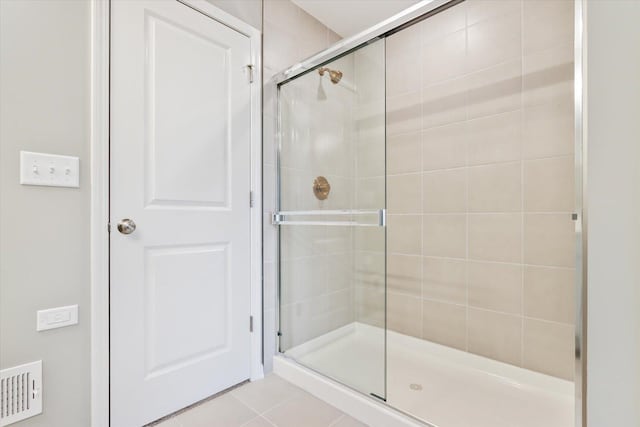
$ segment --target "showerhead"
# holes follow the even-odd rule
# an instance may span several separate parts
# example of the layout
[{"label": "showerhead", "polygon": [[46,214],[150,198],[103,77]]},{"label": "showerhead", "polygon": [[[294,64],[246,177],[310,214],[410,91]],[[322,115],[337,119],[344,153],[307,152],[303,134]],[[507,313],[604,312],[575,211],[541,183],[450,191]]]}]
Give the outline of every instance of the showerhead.
[{"label": "showerhead", "polygon": [[337,70],[333,70],[326,67],[323,67],[318,70],[320,76],[324,76],[325,72],[328,72],[329,74],[330,79],[333,84],[335,84],[339,83],[343,75],[342,71]]}]

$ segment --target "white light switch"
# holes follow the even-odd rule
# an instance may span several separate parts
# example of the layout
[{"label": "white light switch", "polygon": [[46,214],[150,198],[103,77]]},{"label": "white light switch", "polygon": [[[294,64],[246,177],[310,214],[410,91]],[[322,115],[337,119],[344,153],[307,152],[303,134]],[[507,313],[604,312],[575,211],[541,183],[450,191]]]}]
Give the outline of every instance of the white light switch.
[{"label": "white light switch", "polygon": [[77,324],[78,322],[78,305],[73,305],[71,306],[67,306],[37,311],[37,331],[41,331],[51,329]]},{"label": "white light switch", "polygon": [[21,151],[20,156],[21,167],[20,168],[20,183],[24,185],[56,186],[61,187],[79,187],[79,158],[77,157],[56,155]]}]

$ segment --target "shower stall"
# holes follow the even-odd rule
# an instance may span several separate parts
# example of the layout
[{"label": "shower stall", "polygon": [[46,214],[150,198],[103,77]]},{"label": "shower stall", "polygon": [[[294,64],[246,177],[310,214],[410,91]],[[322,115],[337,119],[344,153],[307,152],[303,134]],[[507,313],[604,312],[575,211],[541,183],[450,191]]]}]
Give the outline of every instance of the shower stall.
[{"label": "shower stall", "polygon": [[581,146],[573,132],[577,118],[574,63],[574,1],[436,1],[422,3],[285,71],[274,78],[276,137],[276,208],[270,220],[277,229],[277,350],[281,358],[426,423],[442,427],[483,426],[529,426],[568,427],[581,424],[582,268],[581,245]]}]

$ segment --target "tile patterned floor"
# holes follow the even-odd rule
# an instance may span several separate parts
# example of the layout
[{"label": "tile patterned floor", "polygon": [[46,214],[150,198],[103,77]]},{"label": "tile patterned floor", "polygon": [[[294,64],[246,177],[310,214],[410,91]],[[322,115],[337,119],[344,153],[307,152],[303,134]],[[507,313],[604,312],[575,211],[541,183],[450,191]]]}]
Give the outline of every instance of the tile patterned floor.
[{"label": "tile patterned floor", "polygon": [[269,374],[265,379],[243,385],[215,398],[155,425],[154,427],[362,427],[366,425],[345,414],[339,410],[273,374]]}]

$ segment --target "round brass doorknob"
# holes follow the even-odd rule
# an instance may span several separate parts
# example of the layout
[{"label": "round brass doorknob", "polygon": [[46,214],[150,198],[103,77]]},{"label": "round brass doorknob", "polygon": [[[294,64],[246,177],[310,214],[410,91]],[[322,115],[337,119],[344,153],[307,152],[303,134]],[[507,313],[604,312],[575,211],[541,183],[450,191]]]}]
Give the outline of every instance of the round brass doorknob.
[{"label": "round brass doorknob", "polygon": [[136,230],[136,225],[134,221],[130,219],[125,218],[118,222],[117,227],[118,231],[123,234],[127,235],[132,233]]}]

